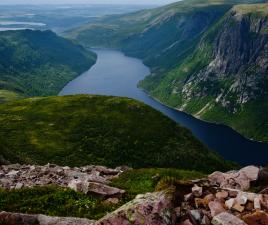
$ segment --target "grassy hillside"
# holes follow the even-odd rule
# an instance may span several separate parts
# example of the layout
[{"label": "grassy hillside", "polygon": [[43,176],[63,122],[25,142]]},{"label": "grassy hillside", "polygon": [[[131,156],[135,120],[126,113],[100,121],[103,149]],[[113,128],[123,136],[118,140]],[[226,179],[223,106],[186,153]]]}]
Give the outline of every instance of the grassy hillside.
[{"label": "grassy hillside", "polygon": [[64,165],[76,166],[92,164],[97,164],[111,166],[127,165],[133,167],[167,167],[193,169],[200,171],[212,171],[218,169],[224,170],[230,168],[230,164],[226,162],[215,153],[207,149],[193,137],[191,133],[157,111],[148,106],[133,100],[125,98],[82,95],[77,96],[32,98],[13,102],[0,105],[0,152],[2,161],[7,160],[13,163],[31,163],[44,164],[48,162]]},{"label": "grassy hillside", "polygon": [[0,55],[5,56],[0,58],[0,103],[5,101],[17,99],[22,97],[42,95],[53,95],[58,93],[64,86],[68,82],[94,64],[96,56],[92,53],[87,51],[80,46],[74,44],[70,41],[60,37],[50,31],[19,30],[21,31],[10,31],[0,32]]}]

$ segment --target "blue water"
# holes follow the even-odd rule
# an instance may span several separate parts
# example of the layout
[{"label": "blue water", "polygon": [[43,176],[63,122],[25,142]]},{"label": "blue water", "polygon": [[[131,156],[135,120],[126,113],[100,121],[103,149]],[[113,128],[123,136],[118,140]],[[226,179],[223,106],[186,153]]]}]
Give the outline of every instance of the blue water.
[{"label": "blue water", "polygon": [[144,65],[141,60],[125,56],[124,54],[119,51],[113,50],[93,50],[97,53],[98,57],[96,64],[89,70],[66,85],[59,95],[82,94],[80,93],[89,94],[109,95],[118,96],[123,96],[133,98],[141,101],[160,111],[181,125],[187,128],[205,145],[221,154],[226,159],[238,162],[242,165],[254,164],[259,165],[268,165],[268,144],[250,141],[239,134],[230,128],[226,126],[209,123],[197,119],[192,116],[165,106],[151,98],[141,90],[137,88],[137,83],[150,73],[149,68]]}]

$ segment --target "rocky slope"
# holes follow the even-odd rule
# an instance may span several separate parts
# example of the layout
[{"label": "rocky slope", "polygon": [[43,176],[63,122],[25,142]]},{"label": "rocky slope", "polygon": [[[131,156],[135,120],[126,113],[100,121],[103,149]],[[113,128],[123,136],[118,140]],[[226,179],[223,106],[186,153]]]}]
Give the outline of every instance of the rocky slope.
[{"label": "rocky slope", "polygon": [[[8,212],[1,211],[0,216],[0,223],[14,225],[18,224],[24,225],[41,224],[39,225],[86,224],[94,225],[111,224],[109,225],[130,224],[171,225],[240,225],[264,225],[268,224],[268,194],[267,190],[268,178],[268,172],[264,169],[253,166],[249,166],[236,171],[231,171],[227,173],[215,172],[206,177],[197,180],[185,181],[178,180],[174,177],[166,177],[159,180],[156,186],[156,191],[149,193],[137,195],[134,199],[130,201],[113,211],[98,220],[92,220],[80,218],[64,217],[51,217],[39,214],[33,215]],[[60,167],[56,165],[36,166],[8,165],[10,166],[2,166],[0,170],[2,179],[12,180],[13,186],[17,186],[21,179],[27,178],[29,180],[33,181],[35,185],[43,185],[39,181],[46,173],[46,179],[54,183],[54,177],[48,174],[57,175],[60,181],[57,185],[65,185],[66,175],[69,179],[71,185],[74,178],[77,185],[69,187],[79,192],[86,190],[84,189],[76,189],[83,184],[92,182],[92,179],[101,186],[103,185],[113,189],[107,182],[120,174],[124,174],[123,167],[115,169],[111,169],[101,166],[86,166],[82,168],[78,168]],[[101,195],[107,201],[114,202],[116,198],[121,198],[124,193],[122,190],[119,196],[108,198],[112,196]],[[27,182],[24,187],[18,188],[26,188],[28,184],[32,187],[32,183]],[[245,191],[250,188],[255,190],[255,192]],[[99,188],[98,193],[102,192],[104,188]],[[88,195],[92,194],[92,191],[86,191]],[[1,198],[0,203],[0,210],[3,203]],[[41,175],[40,171],[48,172]],[[11,179],[17,177],[17,182]],[[38,175],[33,175],[39,171]],[[88,185],[89,190],[92,186]]]},{"label": "rocky slope", "polygon": [[52,95],[57,94],[66,84],[68,82],[78,75],[91,67],[95,62],[96,58],[95,54],[85,50],[83,47],[76,45],[70,41],[58,36],[54,33],[50,31],[18,30],[20,31],[10,31],[0,32],[0,55],[5,56],[0,58],[0,103],[10,100],[17,99],[22,97]]}]

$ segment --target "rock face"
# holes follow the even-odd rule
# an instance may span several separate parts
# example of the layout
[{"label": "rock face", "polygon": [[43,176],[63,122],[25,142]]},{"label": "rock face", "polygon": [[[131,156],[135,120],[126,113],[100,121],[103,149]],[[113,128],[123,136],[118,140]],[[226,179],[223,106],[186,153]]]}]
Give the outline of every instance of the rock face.
[{"label": "rock face", "polygon": [[41,186],[48,185],[52,184],[64,187],[68,187],[76,191],[82,192],[86,194],[88,193],[95,194],[101,197],[107,198],[112,197],[121,197],[124,191],[116,188],[110,187],[107,185],[111,179],[118,176],[122,171],[120,168],[115,169],[111,169],[101,166],[88,166],[77,168],[63,167],[49,164],[44,166],[39,166],[21,165],[15,164],[17,165],[6,165],[0,166],[0,187],[6,189],[19,189],[25,187]]},{"label": "rock face", "polygon": [[95,225],[123,225],[134,224],[139,225],[143,224],[158,225],[169,225],[175,223],[174,219],[173,210],[173,190],[166,190],[168,191],[161,192],[149,193],[142,195],[138,195],[135,199],[124,205],[112,213],[107,215],[107,216],[98,221]]},{"label": "rock face", "polygon": [[268,141],[267,126],[262,124],[267,124],[267,111],[268,87],[267,83],[268,73],[268,4],[253,4],[251,5],[241,5],[235,6],[228,12],[203,35],[199,44],[195,49],[194,54],[181,61],[174,69],[165,73],[153,74],[147,78],[142,83],[142,87],[165,103],[203,119],[210,121],[224,123],[234,128],[249,138],[264,141]]}]

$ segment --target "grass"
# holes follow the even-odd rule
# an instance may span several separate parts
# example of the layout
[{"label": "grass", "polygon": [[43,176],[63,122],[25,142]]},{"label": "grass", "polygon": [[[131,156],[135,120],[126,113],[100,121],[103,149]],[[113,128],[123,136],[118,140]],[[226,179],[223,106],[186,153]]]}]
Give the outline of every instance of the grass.
[{"label": "grass", "polygon": [[202,171],[227,170],[231,168],[232,164],[225,161],[214,152],[207,149],[186,129],[181,127],[161,113],[142,103],[127,98],[83,95],[75,96],[33,98],[0,105],[0,155],[5,159],[13,163],[44,164],[49,162],[62,165],[77,166],[92,164],[106,165],[112,167],[123,165],[127,165],[134,168],[153,167],[186,169]]},{"label": "grass", "polygon": [[123,173],[117,178],[112,181],[111,185],[126,190],[127,194],[125,197],[125,200],[130,200],[134,198],[137,194],[141,194],[154,191],[157,185],[160,180],[167,177],[171,177],[177,180],[184,180],[195,179],[199,178],[204,177],[204,174],[200,172],[174,169],[162,168],[149,168],[147,169],[136,169],[127,171]]},{"label": "grass", "polygon": [[0,103],[4,103],[5,102],[17,100],[23,98],[23,96],[15,92],[7,90],[0,90]]},{"label": "grass", "polygon": [[115,210],[120,204],[116,205],[107,204],[101,199],[91,196],[76,192],[68,188],[64,188],[53,186],[46,186],[42,187],[38,187],[28,188],[17,190],[6,190],[0,189],[0,211],[17,212],[31,214],[43,214],[51,216],[70,217],[80,217],[92,219],[98,219],[104,216],[108,212]]}]

